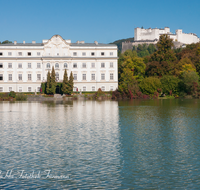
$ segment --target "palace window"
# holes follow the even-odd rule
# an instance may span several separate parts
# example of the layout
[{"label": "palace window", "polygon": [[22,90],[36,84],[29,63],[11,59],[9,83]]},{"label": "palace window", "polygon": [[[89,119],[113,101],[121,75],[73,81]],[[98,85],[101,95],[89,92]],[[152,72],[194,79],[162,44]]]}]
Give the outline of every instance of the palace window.
[{"label": "palace window", "polygon": [[18,68],[22,68],[22,63],[18,63]]},{"label": "palace window", "polygon": [[64,63],[64,68],[67,68],[68,67],[67,63]]},{"label": "palace window", "polygon": [[113,68],[113,62],[110,62],[110,67]]},{"label": "palace window", "polygon": [[95,63],[91,63],[91,67],[94,68],[95,68]]},{"label": "palace window", "polygon": [[95,80],[95,74],[91,74],[91,80]]},{"label": "palace window", "polygon": [[37,92],[40,92],[40,87],[37,87]]},{"label": "palace window", "polygon": [[8,56],[12,56],[12,52],[8,52]]},{"label": "palace window", "polygon": [[86,68],[86,63],[82,63],[82,68]]},{"label": "palace window", "polygon": [[19,92],[22,92],[22,87],[19,87]]},{"label": "palace window", "polygon": [[28,63],[28,68],[31,68],[31,63]]},{"label": "palace window", "polygon": [[55,65],[56,70],[57,69],[59,68],[59,64],[57,62]]},{"label": "palace window", "polygon": [[83,74],[82,76],[82,80],[86,80],[86,74]]},{"label": "palace window", "polygon": [[113,86],[110,86],[110,91],[113,91],[114,90]]},{"label": "palace window", "polygon": [[95,86],[92,86],[92,91],[95,91]]},{"label": "palace window", "polygon": [[18,74],[18,80],[22,80],[22,74]]},{"label": "palace window", "polygon": [[104,56],[106,54],[103,52],[101,52],[101,56]]},{"label": "palace window", "polygon": [[105,63],[101,63],[101,68],[105,68]]},{"label": "palace window", "polygon": [[18,55],[21,56],[22,56],[22,52],[18,52]]},{"label": "palace window", "polygon": [[12,87],[9,87],[9,92],[12,91]]},{"label": "palace window", "polygon": [[31,74],[28,74],[28,80],[31,80]]},{"label": "palace window", "polygon": [[3,74],[0,74],[0,80],[3,80]]},{"label": "palace window", "polygon": [[12,63],[8,63],[8,68],[12,68]]},{"label": "palace window", "polygon": [[73,52],[73,56],[77,56],[77,52]]},{"label": "palace window", "polygon": [[0,56],[4,55],[3,54],[3,52],[0,52]]},{"label": "palace window", "polygon": [[41,78],[41,74],[37,74],[37,80],[39,80],[40,82]]},{"label": "palace window", "polygon": [[112,73],[110,73],[110,80],[114,80],[114,74]]},{"label": "palace window", "polygon": [[91,56],[94,56],[96,54],[93,52],[91,52]]},{"label": "palace window", "polygon": [[31,56],[31,52],[28,52],[28,56]]},{"label": "palace window", "polygon": [[103,91],[105,91],[105,86],[102,86],[101,89]]},{"label": "palace window", "polygon": [[82,56],[86,56],[86,52],[82,52]]},{"label": "palace window", "polygon": [[40,52],[37,52],[37,56],[40,56]]},{"label": "palace window", "polygon": [[83,91],[86,91],[86,86],[83,86]]},{"label": "palace window", "polygon": [[75,92],[77,91],[77,87],[74,86],[73,89],[74,93]]},{"label": "palace window", "polygon": [[37,68],[41,68],[41,64],[39,63],[37,63]]},{"label": "palace window", "polygon": [[0,92],[3,92],[3,87],[0,87]]},{"label": "palace window", "polygon": [[77,74],[73,74],[74,81],[75,80],[77,80]]},{"label": "palace window", "polygon": [[8,74],[8,80],[11,81],[12,81],[12,74]]},{"label": "palace window", "polygon": [[0,68],[3,68],[3,63],[0,63]]},{"label": "palace window", "polygon": [[50,63],[47,63],[46,68],[50,68]]},{"label": "palace window", "polygon": [[56,79],[58,82],[59,78],[59,74],[60,73],[56,72]]},{"label": "palace window", "polygon": [[110,56],[113,56],[113,52],[110,52]]},{"label": "palace window", "polygon": [[32,90],[32,88],[30,87],[28,87],[28,92],[31,92]]},{"label": "palace window", "polygon": [[105,80],[105,74],[103,73],[101,73],[101,80]]},{"label": "palace window", "polygon": [[73,68],[77,68],[77,63],[73,63]]}]

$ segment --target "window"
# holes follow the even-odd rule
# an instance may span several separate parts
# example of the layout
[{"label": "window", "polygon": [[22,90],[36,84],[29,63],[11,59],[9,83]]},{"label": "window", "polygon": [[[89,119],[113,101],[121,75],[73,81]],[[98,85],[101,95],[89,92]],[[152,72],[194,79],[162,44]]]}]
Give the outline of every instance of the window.
[{"label": "window", "polygon": [[46,68],[50,68],[50,63],[47,63]]},{"label": "window", "polygon": [[101,75],[101,80],[105,80],[105,74],[103,72]]},{"label": "window", "polygon": [[3,80],[3,74],[0,74],[0,80]]},{"label": "window", "polygon": [[22,74],[18,74],[18,80],[22,80]]},{"label": "window", "polygon": [[31,74],[28,74],[28,80],[31,80]]},{"label": "window", "polygon": [[82,63],[82,68],[86,68],[86,63]]},{"label": "window", "polygon": [[83,86],[83,91],[86,91],[86,86]]},{"label": "window", "polygon": [[22,87],[19,87],[19,92],[22,92]]},{"label": "window", "polygon": [[31,52],[28,52],[28,56],[31,56]]},{"label": "window", "polygon": [[105,86],[102,86],[101,89],[103,91],[105,91]]},{"label": "window", "polygon": [[95,91],[95,86],[92,86],[92,91]]},{"label": "window", "polygon": [[40,87],[37,87],[37,92],[40,92]]},{"label": "window", "polygon": [[28,87],[28,92],[31,92],[32,91],[31,87]]},{"label": "window", "polygon": [[77,87],[73,87],[73,91],[75,92],[79,90],[78,89]]},{"label": "window", "polygon": [[104,52],[101,52],[101,56],[104,56]]},{"label": "window", "polygon": [[110,73],[110,80],[114,80],[114,74],[112,73]]},{"label": "window", "polygon": [[21,56],[22,56],[22,52],[18,52],[18,55]]},{"label": "window", "polygon": [[22,63],[18,63],[18,68],[22,68]]},{"label": "window", "polygon": [[95,80],[95,74],[91,74],[91,80]]},{"label": "window", "polygon": [[57,53],[57,56],[59,56],[59,53]]},{"label": "window", "polygon": [[0,92],[3,92],[3,87],[0,87]]},{"label": "window", "polygon": [[77,68],[77,63],[73,63],[73,68]]},{"label": "window", "polygon": [[82,52],[82,56],[86,56],[86,52]]},{"label": "window", "polygon": [[77,56],[77,52],[73,52],[73,56]]},{"label": "window", "polygon": [[12,68],[12,63],[8,63],[8,68]]},{"label": "window", "polygon": [[94,68],[95,68],[95,63],[91,63],[91,67]]},{"label": "window", "polygon": [[77,80],[77,74],[73,74],[74,81],[75,80]]},{"label": "window", "polygon": [[41,74],[37,74],[37,80],[41,80]]},{"label": "window", "polygon": [[110,62],[110,67],[113,67],[113,62]]},{"label": "window", "polygon": [[12,74],[8,74],[8,80],[11,81],[12,81]]},{"label": "window", "polygon": [[110,91],[113,91],[114,90],[113,86],[110,86]]},{"label": "window", "polygon": [[57,62],[55,65],[56,70],[57,69],[59,68],[59,64]]},{"label": "window", "polygon": [[37,56],[40,56],[40,52],[37,52]]},{"label": "window", "polygon": [[8,56],[12,56],[12,52],[8,52]]},{"label": "window", "polygon": [[68,67],[67,63],[64,63],[64,68],[67,68]]},{"label": "window", "polygon": [[9,92],[12,91],[12,87],[9,87]]},{"label": "window", "polygon": [[0,63],[0,68],[3,68],[3,63]]},{"label": "window", "polygon": [[105,67],[105,63],[101,63],[101,68],[104,68]]},{"label": "window", "polygon": [[28,68],[31,68],[31,63],[28,63]]},{"label": "window", "polygon": [[41,64],[39,63],[37,63],[37,68],[41,68]]},{"label": "window", "polygon": [[113,52],[110,52],[110,56],[113,56]]},{"label": "window", "polygon": [[91,56],[94,56],[96,54],[93,52],[91,52]]},{"label": "window", "polygon": [[0,56],[4,55],[2,54],[4,53],[0,52]]},{"label": "window", "polygon": [[82,76],[82,80],[86,80],[86,74],[83,74]]},{"label": "window", "polygon": [[56,79],[58,82],[59,78],[59,74],[60,73],[56,72]]}]

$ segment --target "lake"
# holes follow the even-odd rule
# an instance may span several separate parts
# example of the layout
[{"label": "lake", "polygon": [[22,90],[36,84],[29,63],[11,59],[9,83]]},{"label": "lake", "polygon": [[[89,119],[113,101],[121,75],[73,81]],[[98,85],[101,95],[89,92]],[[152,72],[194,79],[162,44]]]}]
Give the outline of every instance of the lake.
[{"label": "lake", "polygon": [[167,100],[143,100],[121,101],[76,101],[54,102],[0,102],[0,189],[34,189],[38,188],[45,189],[92,189],[96,188],[107,189],[200,189],[200,100],[188,99],[169,99]]}]

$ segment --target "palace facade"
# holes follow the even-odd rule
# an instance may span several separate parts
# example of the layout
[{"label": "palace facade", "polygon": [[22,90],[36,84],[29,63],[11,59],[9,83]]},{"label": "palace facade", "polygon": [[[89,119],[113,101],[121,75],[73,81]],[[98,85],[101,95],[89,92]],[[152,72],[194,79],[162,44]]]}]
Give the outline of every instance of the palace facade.
[{"label": "palace facade", "polygon": [[68,78],[72,70],[74,81],[74,91],[96,91],[100,88],[104,91],[110,91],[118,88],[118,67],[117,46],[113,44],[101,44],[96,41],[93,43],[86,43],[83,41],[78,41],[75,43],[71,43],[71,40],[65,40],[59,35],[54,35],[51,39],[42,41],[42,43],[37,43],[33,40],[32,43],[26,43],[24,40],[22,44],[16,42],[8,44],[0,44],[0,92],[7,92],[11,91],[20,92],[39,92],[41,86],[41,82],[46,82],[48,71],[51,71],[53,66],[55,70],[57,82],[62,82],[65,69],[67,70]]}]

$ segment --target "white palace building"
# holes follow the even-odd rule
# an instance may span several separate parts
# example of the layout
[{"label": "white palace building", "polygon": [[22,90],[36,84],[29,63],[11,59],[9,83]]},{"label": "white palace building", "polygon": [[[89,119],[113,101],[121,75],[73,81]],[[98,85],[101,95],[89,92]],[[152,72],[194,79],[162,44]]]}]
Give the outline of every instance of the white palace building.
[{"label": "white palace building", "polygon": [[110,91],[118,88],[118,67],[117,46],[113,44],[101,44],[95,41],[94,43],[86,43],[83,41],[78,41],[75,43],[71,43],[71,40],[65,40],[59,35],[54,35],[51,39],[42,41],[42,43],[37,43],[33,40],[32,43],[18,43],[16,42],[8,44],[0,44],[0,92],[7,92],[11,91],[20,92],[39,92],[41,83],[47,81],[47,74],[52,68],[54,66],[56,74],[56,79],[59,83],[63,81],[64,70],[67,69],[68,77],[70,76],[70,72],[72,71],[74,79],[74,91],[96,91],[100,88],[104,91]]}]

